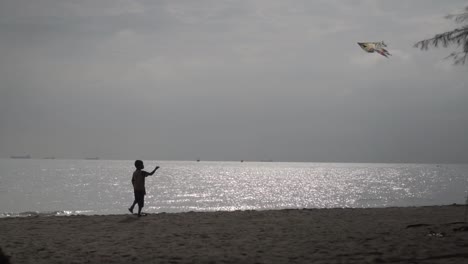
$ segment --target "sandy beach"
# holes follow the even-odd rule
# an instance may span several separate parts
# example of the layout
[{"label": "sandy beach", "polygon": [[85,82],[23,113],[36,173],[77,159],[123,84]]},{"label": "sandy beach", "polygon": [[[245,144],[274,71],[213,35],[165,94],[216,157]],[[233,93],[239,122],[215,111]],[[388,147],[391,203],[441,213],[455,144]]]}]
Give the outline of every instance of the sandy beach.
[{"label": "sandy beach", "polygon": [[70,216],[48,217],[0,218],[0,246],[12,263],[468,263],[468,224],[464,222],[465,206],[453,206],[363,209],[321,209],[254,211],[216,212],[201,213],[197,212],[170,214],[151,214],[138,218],[131,214],[96,216]]}]

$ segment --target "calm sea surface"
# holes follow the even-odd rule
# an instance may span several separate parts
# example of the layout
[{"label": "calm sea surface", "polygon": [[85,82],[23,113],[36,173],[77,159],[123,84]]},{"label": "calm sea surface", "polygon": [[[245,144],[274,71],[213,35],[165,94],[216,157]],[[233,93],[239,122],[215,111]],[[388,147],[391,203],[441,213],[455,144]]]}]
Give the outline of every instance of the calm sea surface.
[{"label": "calm sea surface", "polygon": [[[252,210],[295,208],[325,208],[348,207],[354,208],[375,207],[441,205],[456,203],[461,204],[465,203],[468,187],[468,165],[424,164],[378,164],[326,163],[222,162],[159,161],[145,161],[146,170],[152,170],[156,164],[162,168],[146,180],[147,192],[144,211],[151,213],[166,212],[235,210]],[[132,161],[82,160],[26,160],[0,159],[0,217],[41,214],[61,215],[74,214],[117,214],[128,213],[127,209],[134,199],[131,178],[134,169]]]}]

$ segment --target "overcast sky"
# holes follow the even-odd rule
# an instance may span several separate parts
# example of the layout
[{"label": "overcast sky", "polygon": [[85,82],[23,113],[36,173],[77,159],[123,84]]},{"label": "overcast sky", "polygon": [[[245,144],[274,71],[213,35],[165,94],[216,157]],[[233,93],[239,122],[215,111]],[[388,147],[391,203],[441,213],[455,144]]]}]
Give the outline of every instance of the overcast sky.
[{"label": "overcast sky", "polygon": [[[29,154],[35,157],[80,158],[97,156],[104,159],[213,160],[261,160],[327,162],[468,162],[468,66],[453,66],[451,61],[443,59],[457,47],[422,50],[413,47],[415,42],[457,26],[454,22],[443,18],[447,13],[461,12],[468,2],[453,0],[343,1],[224,0],[202,1],[108,0],[0,0],[0,158]],[[385,41],[392,56],[388,59],[376,54],[368,54],[359,48],[357,41]]]}]

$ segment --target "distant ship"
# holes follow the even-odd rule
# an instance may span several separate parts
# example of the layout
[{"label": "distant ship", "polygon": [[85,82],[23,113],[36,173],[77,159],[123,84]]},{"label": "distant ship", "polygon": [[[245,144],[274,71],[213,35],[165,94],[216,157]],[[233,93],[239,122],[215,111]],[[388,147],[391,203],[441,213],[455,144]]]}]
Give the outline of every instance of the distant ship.
[{"label": "distant ship", "polygon": [[55,157],[45,157],[42,159],[55,159]]},{"label": "distant ship", "polygon": [[99,160],[99,157],[86,157],[88,158],[84,158],[87,160]]},{"label": "distant ship", "polygon": [[32,157],[30,155],[27,155],[23,156],[10,156],[11,159],[29,159]]}]

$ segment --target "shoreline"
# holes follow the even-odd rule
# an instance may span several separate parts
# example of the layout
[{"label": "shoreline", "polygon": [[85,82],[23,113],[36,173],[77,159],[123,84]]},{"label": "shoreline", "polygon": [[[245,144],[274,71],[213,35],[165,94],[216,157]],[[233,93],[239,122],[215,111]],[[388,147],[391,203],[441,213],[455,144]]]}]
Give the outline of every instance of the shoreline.
[{"label": "shoreline", "polygon": [[[289,208],[267,209],[253,209],[222,210],[198,210],[186,211],[164,212],[143,212],[148,215],[171,214],[200,213],[214,213],[221,212],[230,213],[235,212],[254,211],[258,212],[267,211],[299,210],[323,210],[346,209],[380,209],[403,208],[415,208],[434,207],[457,206],[466,206],[468,212],[468,204],[452,203],[453,204],[430,205],[420,205],[398,206],[376,207],[341,207],[319,208]],[[115,213],[101,214],[97,213],[93,214],[91,210],[59,210],[57,211],[26,211],[17,213],[13,212],[0,212],[0,219],[9,218],[17,218],[40,217],[59,217],[82,216],[109,216],[128,215],[124,211],[128,212],[128,210],[122,210],[123,213]],[[466,218],[468,219],[468,213]]]},{"label": "shoreline", "polygon": [[460,263],[468,259],[468,223],[464,222],[465,205],[445,205],[439,206],[370,208],[295,209],[240,211],[195,212],[150,214],[139,218],[131,214],[15,217],[0,218],[0,247],[5,255],[10,256],[11,263],[344,263]]}]

